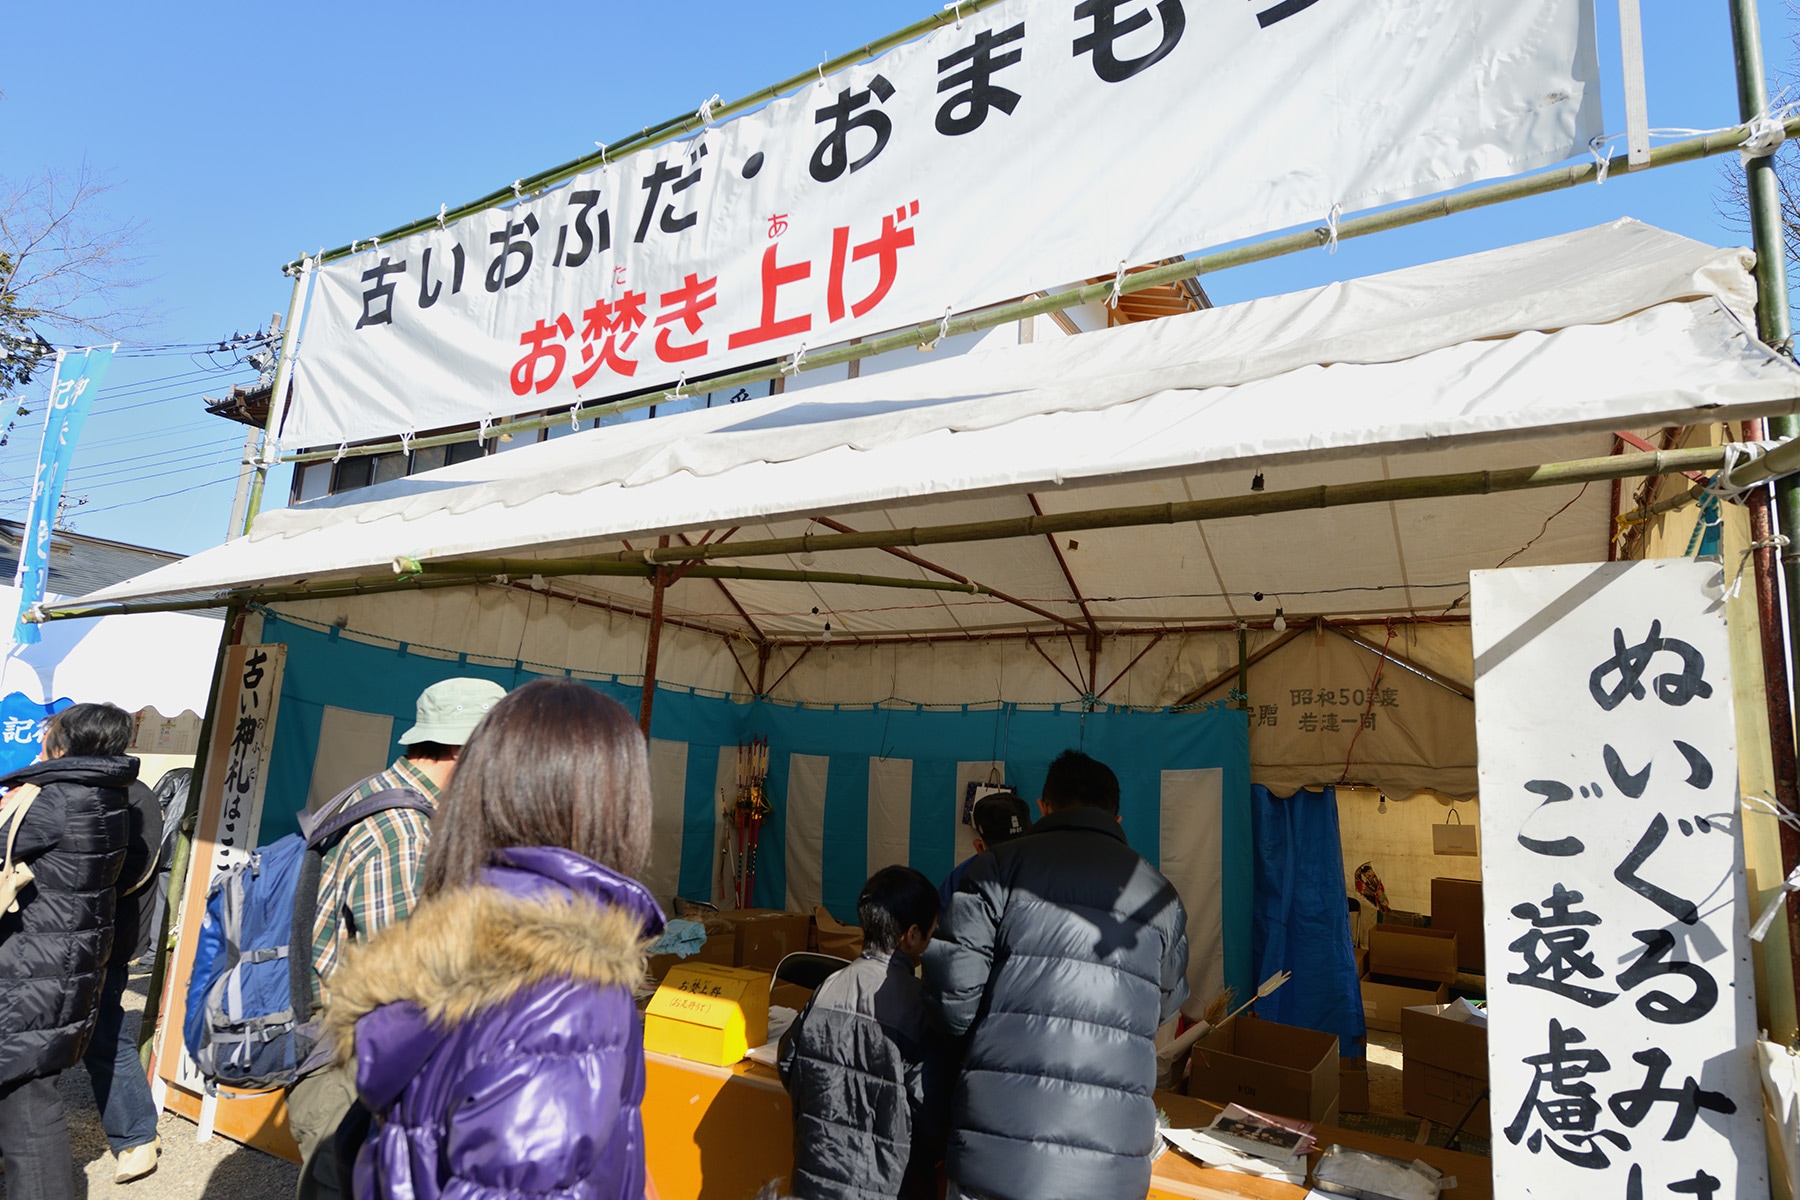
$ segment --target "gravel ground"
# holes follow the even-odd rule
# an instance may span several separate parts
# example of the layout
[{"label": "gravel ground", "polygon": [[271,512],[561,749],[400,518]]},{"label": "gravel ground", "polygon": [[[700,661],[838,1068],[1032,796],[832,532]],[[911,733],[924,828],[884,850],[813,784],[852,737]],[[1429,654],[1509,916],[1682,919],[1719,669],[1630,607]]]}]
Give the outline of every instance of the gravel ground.
[{"label": "gravel ground", "polygon": [[[196,1125],[166,1110],[160,1121],[162,1153],[157,1171],[126,1186],[113,1184],[114,1161],[102,1129],[86,1071],[79,1065],[59,1077],[59,1089],[68,1110],[71,1142],[76,1171],[76,1196],[125,1200],[285,1200],[294,1193],[298,1168],[293,1164],[217,1135],[205,1145],[195,1142]],[[148,970],[135,974],[125,1000],[128,1014],[143,1012],[148,983]],[[0,1170],[0,1197],[7,1196],[4,1172]],[[138,1018],[130,1017],[134,1029]]]}]

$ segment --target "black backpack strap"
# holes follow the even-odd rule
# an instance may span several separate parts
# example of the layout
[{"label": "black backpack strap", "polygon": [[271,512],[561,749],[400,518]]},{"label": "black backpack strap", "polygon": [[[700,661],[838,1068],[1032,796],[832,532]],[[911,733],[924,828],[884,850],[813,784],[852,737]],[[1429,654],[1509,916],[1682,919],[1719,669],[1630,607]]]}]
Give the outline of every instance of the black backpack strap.
[{"label": "black backpack strap", "polygon": [[380,812],[408,808],[430,815],[435,811],[430,801],[418,791],[403,788],[385,789],[353,803],[345,803],[361,784],[356,784],[310,814],[300,816],[301,831],[306,840],[295,897],[289,943],[290,1004],[302,1025],[312,1008],[314,940],[324,856],[339,837],[360,822]]}]

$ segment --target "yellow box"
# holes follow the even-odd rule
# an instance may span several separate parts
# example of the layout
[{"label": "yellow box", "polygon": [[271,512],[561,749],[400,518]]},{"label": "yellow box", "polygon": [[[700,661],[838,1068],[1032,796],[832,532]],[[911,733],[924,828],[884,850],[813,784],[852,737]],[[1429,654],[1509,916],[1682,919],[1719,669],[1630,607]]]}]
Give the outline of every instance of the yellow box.
[{"label": "yellow box", "polygon": [[740,1061],[750,1049],[767,1042],[770,976],[767,972],[719,964],[685,963],[671,967],[645,1010],[645,1049],[719,1067]]}]

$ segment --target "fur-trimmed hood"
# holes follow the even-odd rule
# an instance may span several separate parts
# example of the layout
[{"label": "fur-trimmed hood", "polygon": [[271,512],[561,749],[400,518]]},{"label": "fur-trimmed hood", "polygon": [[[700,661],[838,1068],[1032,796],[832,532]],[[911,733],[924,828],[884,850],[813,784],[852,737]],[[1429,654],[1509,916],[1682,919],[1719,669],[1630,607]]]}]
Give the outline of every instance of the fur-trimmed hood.
[{"label": "fur-trimmed hood", "polygon": [[660,910],[641,884],[563,849],[539,848],[511,849],[485,873],[481,885],[449,891],[419,904],[407,921],[387,929],[365,943],[349,946],[328,982],[324,1027],[340,1062],[354,1057],[356,1022],[388,1004],[410,1004],[437,1033],[447,1033],[479,1013],[505,1003],[526,988],[551,980],[567,980],[602,987],[634,988],[643,976],[646,948],[665,923]]}]

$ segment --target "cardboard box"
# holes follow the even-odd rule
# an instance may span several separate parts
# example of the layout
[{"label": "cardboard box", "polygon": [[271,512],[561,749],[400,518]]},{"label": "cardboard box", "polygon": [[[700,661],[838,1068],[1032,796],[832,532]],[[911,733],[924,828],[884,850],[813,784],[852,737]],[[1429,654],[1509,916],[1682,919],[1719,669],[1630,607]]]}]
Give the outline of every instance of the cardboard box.
[{"label": "cardboard box", "polygon": [[813,949],[822,953],[853,961],[861,956],[864,943],[864,936],[861,927],[839,923],[822,905],[814,909],[815,933]]},{"label": "cardboard box", "polygon": [[719,918],[732,924],[736,928],[737,940],[735,965],[754,968],[772,973],[786,954],[808,950],[811,918],[805,914],[767,909],[741,909],[721,912]]},{"label": "cardboard box", "polygon": [[757,970],[713,964],[683,964],[671,968],[644,1011],[644,1049],[721,1067],[741,1060],[750,1049],[767,1042],[770,975]]},{"label": "cardboard box", "polygon": [[[1457,1010],[1455,1005],[1433,1005],[1408,1008],[1402,1013],[1403,1061],[1403,1104],[1408,1113],[1454,1127],[1488,1083],[1487,1036],[1486,1026],[1453,1019],[1445,1014]],[[1489,1134],[1489,1103],[1483,1099],[1464,1128],[1483,1137]]]},{"label": "cardboard box", "polygon": [[1368,976],[1391,976],[1416,981],[1447,984],[1454,983],[1458,970],[1459,942],[1455,933],[1447,929],[1377,926],[1369,932]]},{"label": "cardboard box", "polygon": [[791,982],[779,981],[774,983],[771,989],[770,1000],[771,1007],[778,1006],[790,1008],[797,1012],[803,1011],[813,994],[813,990]]},{"label": "cardboard box", "polygon": [[1458,940],[1454,933],[1442,929],[1378,926],[1370,931],[1366,967],[1360,983],[1366,1025],[1371,1029],[1401,1033],[1402,1012],[1407,1008],[1448,1002],[1448,984],[1456,979]]},{"label": "cardboard box", "polygon": [[1465,971],[1485,973],[1485,944],[1483,918],[1482,884],[1478,881],[1434,877],[1431,883],[1432,927],[1456,933],[1458,941],[1458,967]]},{"label": "cardboard box", "polygon": [[1397,1033],[1402,1032],[1403,1013],[1409,1007],[1445,1004],[1449,998],[1449,990],[1446,984],[1416,981],[1393,976],[1367,975],[1361,981],[1360,987],[1365,1023],[1369,1029]]},{"label": "cardboard box", "polygon": [[1366,1058],[1340,1059],[1339,1084],[1339,1111],[1343,1113],[1366,1113],[1370,1111],[1370,1084]]},{"label": "cardboard box", "polygon": [[715,916],[707,916],[703,922],[707,935],[706,941],[699,951],[684,958],[672,954],[648,956],[647,967],[650,978],[657,983],[662,982],[670,968],[682,963],[702,963],[730,966],[737,965],[737,930],[734,925]]},{"label": "cardboard box", "polygon": [[1195,1045],[1190,1062],[1188,1094],[1222,1104],[1237,1103],[1269,1114],[1316,1122],[1334,1119],[1338,1111],[1339,1069],[1338,1041],[1335,1035],[1264,1021],[1250,1015],[1229,1019]]}]

